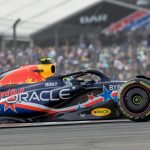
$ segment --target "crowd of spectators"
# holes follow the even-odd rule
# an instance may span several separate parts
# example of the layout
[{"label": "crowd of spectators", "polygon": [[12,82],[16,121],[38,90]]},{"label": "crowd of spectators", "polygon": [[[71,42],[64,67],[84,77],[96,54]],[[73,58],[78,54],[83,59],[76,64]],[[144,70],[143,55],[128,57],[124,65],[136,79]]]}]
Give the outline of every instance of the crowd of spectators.
[{"label": "crowd of spectators", "polygon": [[148,0],[116,0],[118,1],[126,3],[135,5],[144,7],[149,8],[150,8],[150,1]]},{"label": "crowd of spectators", "polygon": [[44,57],[51,57],[55,59],[58,74],[62,74],[75,71],[92,68],[100,70],[115,80],[126,80],[138,74],[144,74],[150,77],[150,48],[149,42],[150,38],[139,38],[139,41],[131,42],[128,38],[128,41],[123,41],[122,43],[105,46],[101,43],[99,38],[92,40],[88,40],[88,44],[81,35],[78,42],[74,45],[70,44],[66,44],[57,48],[53,47],[48,47],[44,48],[38,47],[23,48],[18,48],[15,52],[11,49],[0,50],[0,71],[4,71],[16,66],[26,64],[39,63],[39,58]]},{"label": "crowd of spectators", "polygon": [[7,70],[17,65],[34,63],[38,63],[39,58],[42,57],[51,57],[55,59],[57,68],[57,73],[64,73],[91,68],[95,68],[101,70],[105,73],[110,76],[114,79],[124,80],[128,79],[137,74],[146,74],[150,76],[150,50],[149,48],[144,46],[136,47],[132,47],[131,45],[123,46],[103,47],[99,47],[95,50],[94,46],[92,45],[87,46],[89,47],[62,46],[57,52],[54,47],[44,48],[36,47],[32,48],[28,48],[23,51],[21,50],[17,54],[15,58],[15,56],[12,51],[13,50],[1,51],[0,54],[0,65],[1,71]]}]

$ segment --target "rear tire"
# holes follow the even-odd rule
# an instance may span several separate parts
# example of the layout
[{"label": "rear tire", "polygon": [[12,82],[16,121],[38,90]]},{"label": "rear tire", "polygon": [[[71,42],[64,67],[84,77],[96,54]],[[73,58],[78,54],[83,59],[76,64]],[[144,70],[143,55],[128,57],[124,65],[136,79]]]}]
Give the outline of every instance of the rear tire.
[{"label": "rear tire", "polygon": [[124,84],[121,88],[118,95],[118,105],[120,110],[123,114],[124,116],[133,121],[140,122],[148,121],[150,118],[150,85],[150,81],[143,79],[134,79],[136,80],[129,81]]}]

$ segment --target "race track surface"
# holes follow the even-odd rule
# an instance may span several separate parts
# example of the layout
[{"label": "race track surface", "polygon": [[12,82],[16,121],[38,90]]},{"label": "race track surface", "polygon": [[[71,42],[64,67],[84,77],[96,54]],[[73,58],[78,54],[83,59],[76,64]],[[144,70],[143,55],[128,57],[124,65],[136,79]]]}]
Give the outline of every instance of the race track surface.
[{"label": "race track surface", "polygon": [[52,126],[37,127],[33,127],[11,128],[0,128],[0,150],[57,150],[150,150],[150,122],[142,123],[124,122],[122,123],[101,123],[97,124],[75,125]]}]

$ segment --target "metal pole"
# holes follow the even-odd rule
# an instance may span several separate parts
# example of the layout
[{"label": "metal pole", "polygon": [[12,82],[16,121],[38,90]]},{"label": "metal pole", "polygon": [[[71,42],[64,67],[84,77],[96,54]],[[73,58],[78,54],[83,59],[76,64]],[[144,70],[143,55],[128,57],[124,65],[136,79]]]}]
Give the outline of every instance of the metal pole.
[{"label": "metal pole", "polygon": [[57,50],[59,46],[59,40],[58,27],[55,28],[55,32],[54,35],[55,33],[54,37],[54,41],[55,49]]},{"label": "metal pole", "polygon": [[2,37],[1,46],[2,50],[4,50],[6,46],[6,39],[5,41],[4,37]]},{"label": "metal pole", "polygon": [[20,19],[21,18],[17,19],[13,25],[13,42],[14,52],[16,52],[17,44],[17,37],[16,30],[18,23],[22,20]]}]

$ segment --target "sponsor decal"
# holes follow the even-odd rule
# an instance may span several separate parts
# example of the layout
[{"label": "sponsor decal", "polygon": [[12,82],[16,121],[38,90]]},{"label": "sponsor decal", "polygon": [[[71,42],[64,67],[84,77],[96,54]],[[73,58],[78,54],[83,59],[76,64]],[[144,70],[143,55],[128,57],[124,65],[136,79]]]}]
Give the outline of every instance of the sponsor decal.
[{"label": "sponsor decal", "polygon": [[5,102],[6,102],[4,107],[4,111],[5,111],[9,108],[15,112],[17,112],[15,106],[16,103],[29,102],[34,101],[35,103],[35,101],[39,102],[54,101],[64,100],[70,98],[70,89],[61,89],[58,93],[57,95],[55,91],[55,90],[48,91],[44,91],[38,92],[34,91],[30,93],[26,92],[17,94],[9,97],[7,98],[6,98]]},{"label": "sponsor decal", "polygon": [[11,84],[15,84],[30,83],[42,81],[44,80],[42,76],[41,77],[40,73],[35,72],[32,70],[37,70],[38,68],[38,66],[36,65],[29,65],[25,66],[22,66],[17,69],[16,69],[9,73],[0,80],[0,84],[2,85]]},{"label": "sponsor decal", "polygon": [[0,92],[0,99],[6,97],[12,96],[13,95],[20,94],[26,91],[25,90],[24,88],[20,88],[18,89],[10,89],[6,91],[2,92]]},{"label": "sponsor decal", "polygon": [[[37,65],[28,65],[22,66],[10,72],[0,80],[0,85],[14,84],[31,83],[35,83],[43,81],[47,78],[54,75],[52,74],[54,73],[52,73],[50,68],[54,65],[51,64],[41,64]],[[40,71],[41,70],[43,71]],[[37,72],[38,71],[40,72]]]},{"label": "sponsor decal", "polygon": [[85,118],[85,113],[81,114],[80,113],[81,118]]},{"label": "sponsor decal", "polygon": [[95,108],[97,109],[93,109],[91,112],[91,113],[93,116],[97,116],[102,117],[107,116],[111,114],[111,110],[107,108]]},{"label": "sponsor decal", "polygon": [[140,84],[148,88],[149,89],[150,89],[150,85],[148,83],[141,81],[140,80]]},{"label": "sponsor decal", "polygon": [[121,84],[116,84],[118,85],[114,84],[116,85],[109,85],[109,90],[114,91],[119,91],[119,90],[121,86]]},{"label": "sponsor decal", "polygon": [[55,87],[59,84],[56,82],[48,82],[50,83],[45,83],[45,87]]}]

